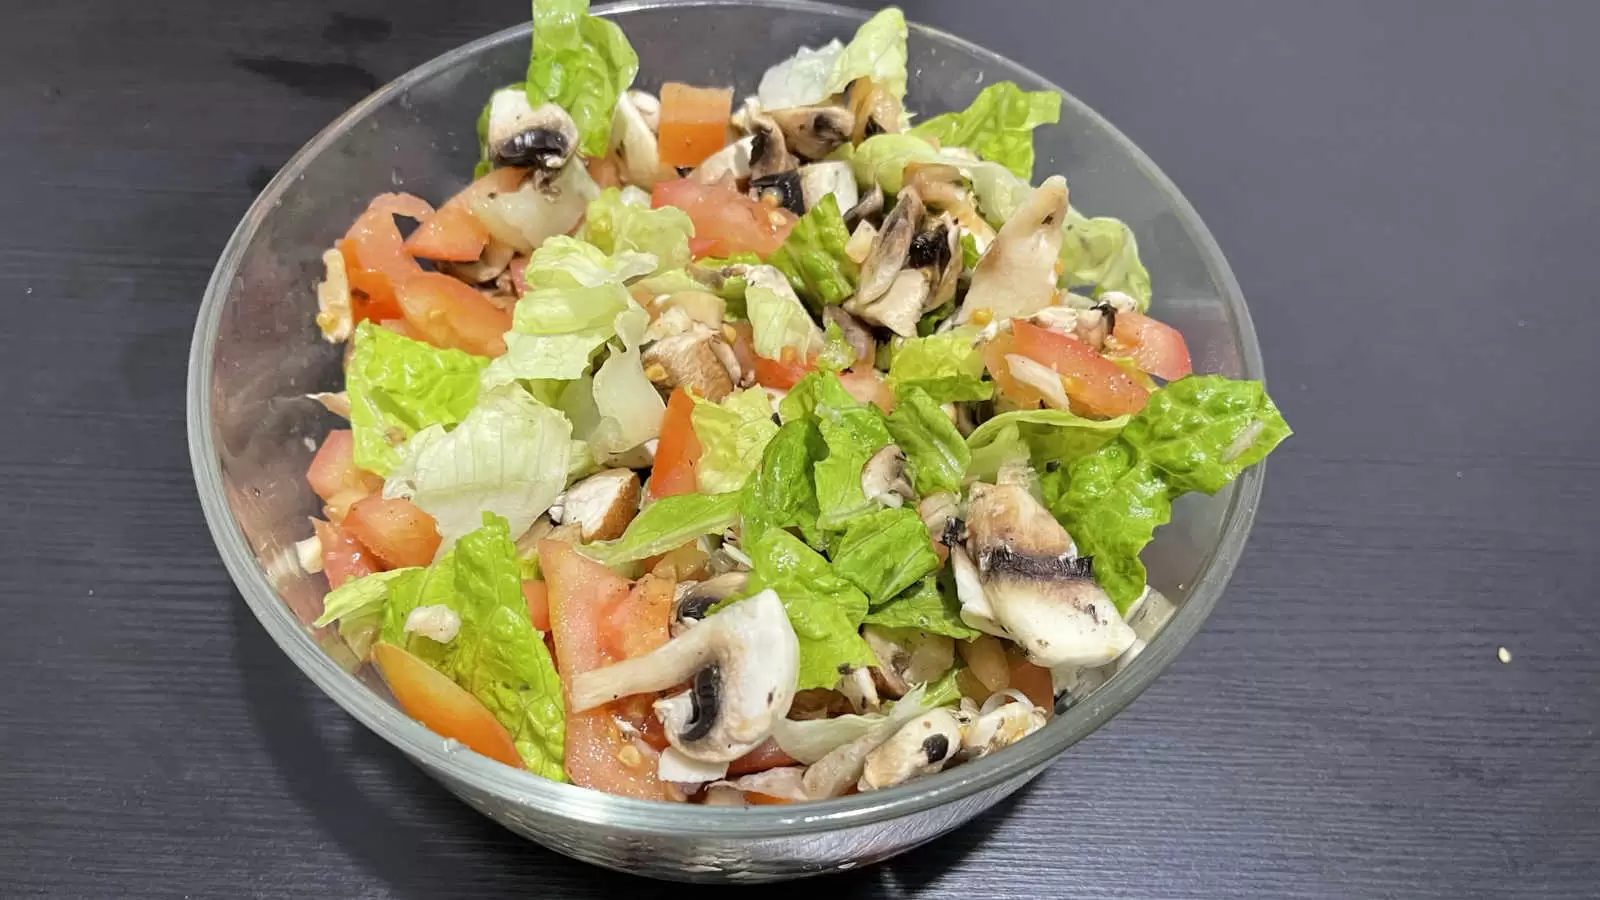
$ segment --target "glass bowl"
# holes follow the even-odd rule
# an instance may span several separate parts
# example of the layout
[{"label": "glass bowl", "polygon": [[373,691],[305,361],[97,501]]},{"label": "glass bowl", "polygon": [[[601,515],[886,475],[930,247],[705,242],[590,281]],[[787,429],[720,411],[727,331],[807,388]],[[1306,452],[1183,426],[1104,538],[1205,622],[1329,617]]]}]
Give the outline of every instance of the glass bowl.
[{"label": "glass bowl", "polygon": [[[1231,574],[1250,529],[1264,475],[1258,466],[1217,496],[1185,498],[1146,555],[1152,582],[1179,607],[1167,626],[1131,664],[1038,733],[1005,751],[893,789],[801,805],[731,809],[638,801],[553,782],[496,763],[441,738],[400,712],[377,678],[356,668],[343,646],[303,624],[318,614],[325,582],[297,567],[292,544],[310,533],[306,519],[320,508],[303,476],[319,438],[338,423],[305,393],[339,389],[341,349],[319,339],[312,286],[321,276],[319,256],[377,193],[403,189],[440,202],[468,182],[477,154],[475,119],[492,89],[523,79],[530,27],[523,25],[480,39],[420,66],[371,95],[328,126],[288,162],[253,204],[224,249],[200,308],[188,369],[188,427],[193,468],[208,525],[244,600],[285,654],[336,702],[474,807],[519,834],[581,860],[634,873],[679,880],[769,880],[846,869],[884,859],[949,831],[1013,792],[1129,703],[1168,666],[1210,613]],[[1198,371],[1261,379],[1262,362],[1249,314],[1226,261],[1194,210],[1150,160],[1100,116],[1063,91],[1061,122],[1037,132],[1037,177],[1060,172],[1070,181],[1073,204],[1087,213],[1120,217],[1133,227],[1155,286],[1155,312],[1185,333]],[[652,90],[668,79],[753,90],[763,70],[803,46],[849,37],[865,14],[826,5],[785,0],[683,3],[623,2],[595,10],[620,22],[640,56],[640,85]],[[1030,90],[1061,90],[1031,70],[935,28],[911,25],[909,108],[929,114],[966,107],[983,85],[1009,79]]]}]

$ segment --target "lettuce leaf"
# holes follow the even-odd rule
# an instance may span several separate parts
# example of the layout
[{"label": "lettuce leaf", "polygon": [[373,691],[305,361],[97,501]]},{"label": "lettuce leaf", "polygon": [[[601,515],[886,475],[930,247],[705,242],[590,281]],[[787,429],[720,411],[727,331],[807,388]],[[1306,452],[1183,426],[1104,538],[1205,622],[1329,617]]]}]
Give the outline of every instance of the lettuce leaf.
[{"label": "lettuce leaf", "polygon": [[980,350],[975,344],[977,329],[964,326],[942,334],[899,340],[895,342],[887,376],[891,387],[897,392],[909,388],[919,388],[938,404],[961,400],[983,400],[992,397],[994,384],[983,380],[984,364]]},{"label": "lettuce leaf", "polygon": [[600,461],[607,461],[659,436],[666,405],[659,393],[643,372],[640,347],[649,317],[636,305],[616,318],[616,329],[626,348],[622,353],[614,348],[593,378],[592,395],[599,420],[588,440],[592,451]]},{"label": "lettuce leaf", "polygon": [[1059,122],[1061,96],[1053,91],[1025,92],[1012,82],[999,82],[985,87],[968,108],[960,112],[946,113],[924,121],[910,130],[911,135],[938,142],[943,147],[960,146],[973,150],[983,159],[1003,165],[1022,179],[1031,179],[1034,161],[1032,130],[1038,126]]},{"label": "lettuce leaf", "polygon": [[977,480],[992,481],[1001,466],[1008,462],[1031,462],[1035,469],[1042,471],[1051,463],[1064,466],[1115,438],[1130,421],[1127,416],[1106,420],[1093,420],[1080,417],[1066,410],[1042,409],[1011,411],[997,415],[980,425],[965,440],[971,455],[967,476]]},{"label": "lettuce leaf", "polygon": [[880,606],[939,568],[941,560],[933,549],[927,528],[913,508],[903,507],[883,509],[856,517],[849,522],[832,555],[832,565],[835,571],[866,594],[870,607]]},{"label": "lettuce leaf", "polygon": [[848,408],[858,403],[843,386],[835,373],[819,371],[807,374],[794,387],[790,389],[779,403],[779,414],[784,423],[813,416],[818,405],[824,404],[838,408]]},{"label": "lettuce leaf", "polygon": [[782,359],[785,348],[791,349],[802,359],[809,357],[813,351],[820,350],[823,344],[823,333],[782,275],[775,269],[768,268],[769,277],[762,277],[758,270],[765,267],[753,267],[747,275],[747,284],[744,297],[747,315],[751,324],[753,349],[757,355],[773,360]]},{"label": "lettuce leaf", "polygon": [[1071,463],[1064,486],[1058,486],[1050,507],[1073,537],[1083,555],[1094,557],[1094,577],[1125,613],[1144,589],[1147,574],[1139,555],[1159,525],[1169,521],[1172,499],[1193,489],[1213,494],[1248,466],[1260,461],[1291,432],[1259,382],[1233,381],[1214,375],[1185,378],[1153,393],[1147,407],[1132,418],[1119,436]]},{"label": "lettuce leaf", "polygon": [[959,431],[938,403],[920,388],[914,386],[896,391],[896,407],[887,420],[888,429],[895,442],[906,455],[908,471],[918,496],[940,491],[959,491],[971,459],[971,454]]},{"label": "lettuce leaf", "polygon": [[874,655],[857,630],[868,608],[866,595],[833,570],[826,559],[787,532],[776,528],[766,530],[753,542],[743,545],[754,565],[747,592],[753,594],[769,588],[775,590],[783,602],[800,645],[800,669],[796,689],[832,688],[839,680],[842,669],[877,664]]},{"label": "lettuce leaf", "polygon": [[[811,410],[829,453],[814,465],[814,474],[819,510],[818,526],[824,530],[838,530],[847,520],[876,508],[876,503],[865,495],[862,485],[863,468],[873,455],[892,441],[884,414],[875,406],[860,403],[843,391],[842,385],[836,393],[827,389]],[[815,373],[817,378],[837,384],[838,378],[831,373]]]},{"label": "lettuce leaf", "polygon": [[355,465],[381,475],[388,475],[399,464],[400,454],[392,442],[395,436],[405,439],[432,425],[452,425],[462,420],[477,401],[479,376],[490,360],[455,350],[444,350],[403,336],[364,320],[354,332],[352,353],[346,372],[346,389],[350,401]]},{"label": "lettuce leaf", "polygon": [[1070,207],[1063,225],[1064,238],[1059,258],[1063,271],[1060,283],[1069,288],[1091,284],[1101,291],[1122,291],[1137,300],[1141,312],[1148,308],[1151,298],[1151,284],[1149,274],[1139,257],[1137,243],[1131,229],[1118,219],[1104,217],[1089,219]]},{"label": "lettuce leaf", "polygon": [[382,624],[385,605],[394,586],[393,582],[419,576],[424,570],[417,566],[374,573],[350,580],[324,596],[324,611],[313,625],[321,627],[337,622],[340,635],[346,645],[359,660],[366,658]]},{"label": "lettuce leaf", "polygon": [[555,102],[570,114],[579,134],[579,150],[586,156],[600,157],[606,153],[616,101],[632,83],[638,70],[638,57],[619,27],[613,22],[588,15],[589,0],[534,0],[532,47],[525,87],[530,105],[536,108],[547,102]]},{"label": "lettuce leaf", "polygon": [[759,82],[757,96],[764,109],[783,109],[816,104],[828,98],[826,87],[836,62],[843,50],[843,45],[837,38],[815,49],[802,47],[791,57],[767,69]]},{"label": "lettuce leaf", "polygon": [[692,493],[669,496],[650,503],[629,525],[622,536],[612,541],[583,545],[578,548],[580,553],[604,565],[615,566],[667,552],[704,535],[718,533],[732,527],[737,520],[741,497],[739,493],[717,494]]},{"label": "lettuce leaf", "polygon": [[400,464],[385,482],[384,497],[407,497],[434,518],[442,540],[441,553],[459,538],[477,528],[485,511],[505,517],[516,535],[526,530],[566,485],[572,427],[563,414],[535,401],[522,389],[512,386],[485,393],[478,405],[451,432],[436,424],[419,432],[404,446]]},{"label": "lettuce leaf", "polygon": [[817,536],[818,507],[813,472],[814,462],[826,454],[827,449],[815,424],[805,417],[783,424],[767,443],[759,466],[749,479],[741,493],[740,511],[743,536],[746,543],[753,543],[766,529],[797,527],[812,540]]},{"label": "lettuce leaf", "polygon": [[675,207],[642,208],[628,204],[618,188],[607,188],[589,204],[584,223],[577,237],[592,244],[605,254],[629,251],[653,255],[656,261],[655,272],[681,269],[690,263],[689,240],[695,229],[687,213]]},{"label": "lettuce leaf", "polygon": [[799,297],[816,309],[828,304],[839,304],[855,292],[859,268],[844,252],[850,233],[846,227],[835,196],[830,192],[798,220],[781,246],[765,260],[785,275]]},{"label": "lettuce leaf", "polygon": [[721,404],[695,397],[691,419],[693,429],[702,447],[702,454],[696,465],[697,487],[705,493],[724,493],[741,489],[751,472],[760,464],[765,447],[780,427],[772,420],[773,412],[770,400],[760,386],[730,395]]},{"label": "lettuce leaf", "polygon": [[953,157],[946,157],[924,139],[908,133],[887,133],[871,136],[857,145],[849,159],[858,184],[865,189],[877,184],[889,196],[897,195],[903,186],[905,166],[912,162],[964,165],[969,161]]},{"label": "lettuce leaf", "polygon": [[850,42],[846,44],[834,62],[824,89],[823,97],[841,92],[854,80],[865,77],[875,81],[902,103],[906,94],[908,77],[907,25],[901,10],[890,6],[876,14],[859,28]]},{"label": "lettuce leaf", "polygon": [[931,576],[922,579],[887,602],[876,607],[864,618],[863,623],[887,628],[908,629],[947,636],[959,640],[968,640],[981,636],[981,632],[966,625],[960,616],[960,604],[952,585],[941,585],[938,578]]}]

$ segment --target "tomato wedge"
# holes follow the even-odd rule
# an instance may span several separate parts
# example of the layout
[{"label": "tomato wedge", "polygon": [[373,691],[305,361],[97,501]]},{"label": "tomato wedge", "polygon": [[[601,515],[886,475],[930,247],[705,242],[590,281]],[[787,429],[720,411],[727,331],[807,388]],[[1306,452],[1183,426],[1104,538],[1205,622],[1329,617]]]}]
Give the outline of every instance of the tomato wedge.
[{"label": "tomato wedge", "polygon": [[482,356],[499,356],[505,352],[504,334],[511,328],[512,314],[498,307],[472,287],[448,275],[435,272],[419,272],[396,284],[396,294],[408,326],[430,343],[442,348],[457,349]]},{"label": "tomato wedge", "polygon": [[457,740],[480,754],[516,768],[525,768],[510,734],[478,700],[447,677],[400,647],[380,641],[373,647],[372,656],[374,663],[404,712],[441,736]]},{"label": "tomato wedge", "polygon": [[666,82],[660,91],[660,118],[658,134],[659,159],[662,163],[674,166],[696,166],[725,145],[732,107],[733,92],[731,88],[700,88],[677,82]]},{"label": "tomato wedge", "polygon": [[393,216],[402,215],[422,221],[432,217],[435,211],[428,203],[412,195],[390,193],[376,196],[336,246],[344,257],[352,295],[352,312],[354,320],[397,318],[401,313],[395,297],[394,283],[422,270],[404,249],[404,242]]},{"label": "tomato wedge", "polygon": [[1036,706],[1053,712],[1054,704],[1053,681],[1049,670],[1031,663],[1021,654],[1013,650],[1008,650],[1008,658],[1010,663],[1009,686],[1021,692]]},{"label": "tomato wedge", "polygon": [[728,776],[731,777],[758,772],[778,767],[795,765],[799,763],[783,751],[774,739],[770,737],[753,750],[729,764]]},{"label": "tomato wedge", "polygon": [[604,620],[602,638],[607,655],[620,661],[645,654],[663,645],[670,639],[669,626],[676,581],[647,573],[634,586],[628,596],[608,611]]},{"label": "tomato wedge", "polygon": [[384,480],[375,474],[359,469],[353,461],[353,434],[348,428],[329,432],[307,470],[306,478],[313,491],[325,502],[330,520],[342,521],[351,505],[357,501],[381,490]]},{"label": "tomato wedge", "polygon": [[724,257],[743,252],[752,252],[764,257],[779,249],[797,218],[787,210],[765,206],[726,184],[703,184],[688,178],[659,182],[652,193],[652,205],[656,207],[673,206],[685,211],[693,222],[695,239],[690,243],[694,257],[713,256]]},{"label": "tomato wedge", "polygon": [[[626,600],[631,590],[628,582],[615,573],[577,553],[570,543],[547,540],[539,542],[538,553],[548,589],[550,620],[563,684],[568,687],[575,675],[618,661],[605,650],[602,637],[606,612]],[[658,778],[650,744],[641,749],[619,726],[613,704],[574,714],[569,701],[565,737],[566,770],[573,783],[606,792],[645,799],[669,801],[678,799],[674,790]]]},{"label": "tomato wedge", "polygon": [[525,178],[526,169],[504,167],[495,169],[458,192],[418,227],[404,243],[404,248],[411,256],[443,261],[470,262],[479,259],[490,237],[489,231],[472,212],[473,202],[482,196],[516,190]]},{"label": "tomato wedge", "polygon": [[370,550],[386,569],[428,565],[432,562],[441,542],[434,519],[408,499],[387,499],[373,494],[358,501],[352,505],[342,525],[344,531]]},{"label": "tomato wedge", "polygon": [[871,368],[865,368],[859,371],[852,369],[839,373],[840,382],[847,392],[859,402],[876,404],[885,414],[893,412],[895,404],[893,391],[882,374]]},{"label": "tomato wedge", "polygon": [[665,413],[649,484],[650,495],[655,498],[691,493],[698,490],[695,467],[703,449],[693,429],[692,420],[694,401],[684,388],[678,387],[670,395]]},{"label": "tomato wedge", "polygon": [[758,355],[753,357],[753,366],[756,382],[762,386],[779,390],[790,390],[808,374],[816,370],[815,365],[810,362],[801,360],[792,348],[785,348],[784,359],[772,360]]},{"label": "tomato wedge", "polygon": [[528,608],[531,622],[535,628],[542,632],[548,633],[551,629],[549,605],[547,584],[543,581],[531,580],[522,582],[522,589]]},{"label": "tomato wedge", "polygon": [[[1135,413],[1143,408],[1148,398],[1148,391],[1138,385],[1113,361],[1104,357],[1075,337],[1040,327],[1022,319],[1013,319],[1012,329],[1015,351],[1053,369],[1062,376],[1066,394],[1074,406],[1089,414],[1111,417]],[[996,378],[1004,390],[1008,381],[1015,383],[1014,379],[1003,380]]]},{"label": "tomato wedge", "polygon": [[1115,324],[1112,336],[1118,348],[1117,353],[1131,357],[1140,370],[1168,381],[1178,380],[1192,373],[1192,360],[1185,340],[1178,330],[1155,319],[1136,312],[1120,312],[1115,315]]},{"label": "tomato wedge", "polygon": [[331,589],[336,588],[350,580],[371,574],[382,569],[371,553],[358,541],[343,531],[338,525],[318,519],[312,519],[313,529],[321,545],[323,570]]}]

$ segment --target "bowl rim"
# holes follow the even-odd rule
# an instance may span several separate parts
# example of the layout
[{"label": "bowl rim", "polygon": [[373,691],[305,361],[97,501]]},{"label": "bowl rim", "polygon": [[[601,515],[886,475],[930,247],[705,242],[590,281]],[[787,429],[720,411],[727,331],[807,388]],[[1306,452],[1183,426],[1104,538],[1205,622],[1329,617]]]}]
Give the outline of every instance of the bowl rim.
[{"label": "bowl rim", "polygon": [[[450,743],[383,700],[328,656],[273,589],[227,505],[212,427],[210,388],[215,344],[228,293],[244,251],[291,182],[333,141],[397,95],[472,56],[507,41],[528,39],[532,23],[522,23],[461,45],[406,72],[351,107],[298,150],[261,192],[234,230],[210,278],[197,319],[188,366],[187,425],[191,462],[205,519],[233,581],[257,619],[294,664],[350,715],[435,775],[480,793],[540,809],[555,818],[636,831],[669,830],[692,837],[757,838],[804,835],[913,815],[1038,772],[1075,743],[1097,730],[1142,692],[1166,669],[1209,616],[1232,574],[1252,526],[1265,476],[1261,465],[1245,471],[1233,486],[1219,542],[1204,562],[1184,605],[1146,650],[1090,696],[1058,716],[1030,739],[1006,750],[891,789],[788,806],[722,808],[638,800],[553,781],[509,767]],[[1263,378],[1263,364],[1253,324],[1237,281],[1213,236],[1175,184],[1132,141],[1079,99],[1020,63],[945,31],[912,22],[909,30],[972,55],[977,60],[1048,86],[1106,133],[1165,195],[1234,313],[1234,330],[1245,377]],[[768,8],[861,22],[867,12],[808,0],[628,0],[598,6],[592,13],[607,16],[660,8],[746,7]]]}]

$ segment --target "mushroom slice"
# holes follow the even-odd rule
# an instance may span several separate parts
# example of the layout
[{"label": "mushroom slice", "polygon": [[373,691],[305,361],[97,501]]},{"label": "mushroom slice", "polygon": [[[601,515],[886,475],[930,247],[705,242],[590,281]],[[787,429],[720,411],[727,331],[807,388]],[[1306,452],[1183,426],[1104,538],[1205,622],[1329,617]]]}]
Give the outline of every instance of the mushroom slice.
[{"label": "mushroom slice", "polygon": [[845,308],[866,321],[887,328],[902,337],[917,337],[917,324],[925,310],[929,308],[934,291],[926,271],[917,269],[902,269],[895,273],[888,290],[871,302],[860,302],[854,297],[845,302]]},{"label": "mushroom slice", "polygon": [[[1137,639],[1105,592],[1093,581],[1091,560],[1074,557],[1075,548],[1069,535],[1022,484],[986,485],[974,485],[968,512],[968,547],[993,620],[1027,652],[1032,663],[1049,668],[1066,664],[1095,667],[1113,661]],[[957,568],[958,591],[963,576]]]},{"label": "mushroom slice", "polygon": [[845,255],[853,262],[859,266],[868,258],[879,233],[877,228],[870,221],[861,220],[855,226],[845,246]]},{"label": "mushroom slice", "polygon": [[483,251],[478,259],[472,262],[438,263],[439,269],[465,282],[472,284],[484,284],[496,281],[510,266],[516,254],[516,249],[508,244],[492,237],[486,243]]},{"label": "mushroom slice", "polygon": [[[1043,727],[1048,721],[1049,712],[1028,702],[1002,702],[1001,706],[979,713],[965,729],[960,750],[960,759],[965,761],[982,757],[1012,744]],[[1015,692],[1004,692],[994,696],[1006,700],[1013,699],[1007,695]]]},{"label": "mushroom slice", "polygon": [[656,96],[646,91],[635,89],[625,91],[625,96],[652,132],[657,133],[659,129],[660,113],[660,101]]},{"label": "mushroom slice", "polygon": [[[647,190],[653,187],[658,180],[661,168],[657,139],[654,129],[632,99],[634,95],[642,93],[630,91],[618,98],[613,118],[609,152],[615,152],[621,161],[628,182]],[[647,94],[642,95],[654,102],[654,98]],[[659,117],[659,103],[655,108]]]},{"label": "mushroom slice", "polygon": [[734,387],[732,377],[711,345],[720,340],[716,333],[698,324],[691,324],[687,331],[656,341],[645,349],[641,358],[646,374],[652,381],[667,387],[683,386],[714,402],[719,402],[732,392]]},{"label": "mushroom slice", "polygon": [[889,290],[897,274],[905,266],[911,243],[925,211],[920,197],[913,188],[904,188],[897,197],[897,204],[884,220],[870,254],[862,266],[856,294],[848,302],[862,307],[876,300]]},{"label": "mushroom slice", "polygon": [[575,123],[562,107],[554,103],[546,103],[535,110],[528,101],[526,93],[520,86],[499,89],[491,96],[485,144],[489,148],[491,160],[496,166],[527,166],[548,173],[565,165],[577,145],[578,137]]},{"label": "mushroom slice", "polygon": [[943,708],[931,711],[904,725],[880,746],[868,753],[858,785],[858,790],[867,791],[891,787],[920,776],[939,772],[962,746],[964,714],[959,711]]},{"label": "mushroom slice", "polygon": [[872,79],[863,77],[851,82],[845,89],[847,104],[853,116],[851,139],[855,144],[877,134],[901,131],[901,103],[880,84]]},{"label": "mushroom slice", "polygon": [[613,540],[621,536],[638,511],[641,493],[639,476],[632,469],[614,468],[601,471],[578,482],[567,490],[561,503],[560,524],[573,523],[579,525],[582,542]]},{"label": "mushroom slice", "polygon": [[669,743],[690,758],[709,763],[731,762],[758,746],[770,734],[773,721],[785,715],[792,701],[798,673],[798,642],[778,594],[768,589],[717,612],[650,653],[616,664],[576,675],[569,688],[569,710],[579,713],[627,695],[664,690],[690,680],[691,689],[655,702],[656,713],[665,726]]},{"label": "mushroom slice", "polygon": [[908,252],[908,266],[922,270],[931,286],[930,294],[924,302],[924,311],[936,308],[954,299],[963,267],[958,226],[946,216],[940,216],[925,230],[914,236]]},{"label": "mushroom slice", "polygon": [[749,576],[747,572],[729,572],[698,582],[682,582],[676,588],[670,624],[671,634],[675,637],[705,619],[711,607],[746,588]]},{"label": "mushroom slice", "polygon": [[842,212],[853,208],[858,202],[859,194],[857,185],[849,163],[841,161],[829,161],[812,163],[802,166],[798,170],[805,210],[809,211],[830,194],[834,195],[837,208]]},{"label": "mushroom slice", "polygon": [[694,759],[669,746],[661,752],[658,761],[658,777],[663,781],[686,785],[697,785],[722,779],[727,775],[728,762],[710,763]]},{"label": "mushroom slice", "polygon": [[837,689],[849,701],[854,712],[860,714],[877,712],[881,706],[878,691],[870,669],[866,667],[853,667],[848,672],[841,675]]},{"label": "mushroom slice", "polygon": [[1028,316],[1052,304],[1056,291],[1056,264],[1062,241],[1061,224],[1068,211],[1068,193],[1065,179],[1053,175],[1042,184],[1003,226],[975,269],[969,289],[955,318],[958,324],[966,324],[978,310],[984,310],[996,320]]},{"label": "mushroom slice", "polygon": [[749,129],[753,140],[750,153],[750,176],[753,180],[784,172],[794,172],[798,167],[798,160],[789,152],[783,133],[769,116],[758,112],[748,114]]},{"label": "mushroom slice", "polygon": [[876,353],[876,342],[868,328],[840,306],[828,305],[823,310],[824,327],[829,323],[836,324],[856,354],[856,359],[873,360]]},{"label": "mushroom slice", "polygon": [[[942,163],[913,163],[907,164],[905,172],[905,184],[916,189],[927,207],[944,212],[965,231],[973,235],[980,252],[986,249],[996,234],[979,212],[972,191],[960,169],[955,166]],[[950,147],[944,151],[948,155]]]},{"label": "mushroom slice", "polygon": [[821,160],[850,139],[856,119],[850,110],[839,106],[806,106],[767,111],[768,115],[782,131],[792,152],[806,159]]},{"label": "mushroom slice", "polygon": [[709,791],[731,790],[739,792],[741,802],[746,794],[758,794],[796,802],[807,800],[803,778],[805,770],[797,766],[785,766],[748,774],[730,781],[721,781],[711,785]]},{"label": "mushroom slice", "polygon": [[750,182],[750,196],[774,207],[782,207],[798,215],[803,215],[806,211],[803,186],[799,172],[792,170],[752,178]]},{"label": "mushroom slice", "polygon": [[899,507],[916,496],[905,471],[906,456],[899,446],[891,443],[878,450],[865,464],[862,471],[862,489],[867,499],[891,507]]},{"label": "mushroom slice", "polygon": [[875,184],[868,194],[843,213],[846,226],[854,229],[861,223],[871,217],[879,214],[884,207],[885,199],[882,188]]},{"label": "mushroom slice", "polygon": [[703,160],[690,176],[696,181],[708,184],[729,180],[736,182],[743,181],[751,177],[751,159],[755,139],[750,135],[730,144]]},{"label": "mushroom slice", "polygon": [[316,283],[315,287],[319,310],[315,320],[326,341],[333,343],[342,343],[348,339],[354,327],[352,297],[343,255],[338,249],[329,249],[323,253],[321,259],[325,268],[325,279]]},{"label": "mushroom slice", "polygon": [[880,694],[896,699],[905,695],[914,685],[931,682],[945,673],[954,665],[955,655],[954,641],[950,637],[909,629],[893,629],[868,624],[863,630],[863,637],[879,663],[876,669]]}]

